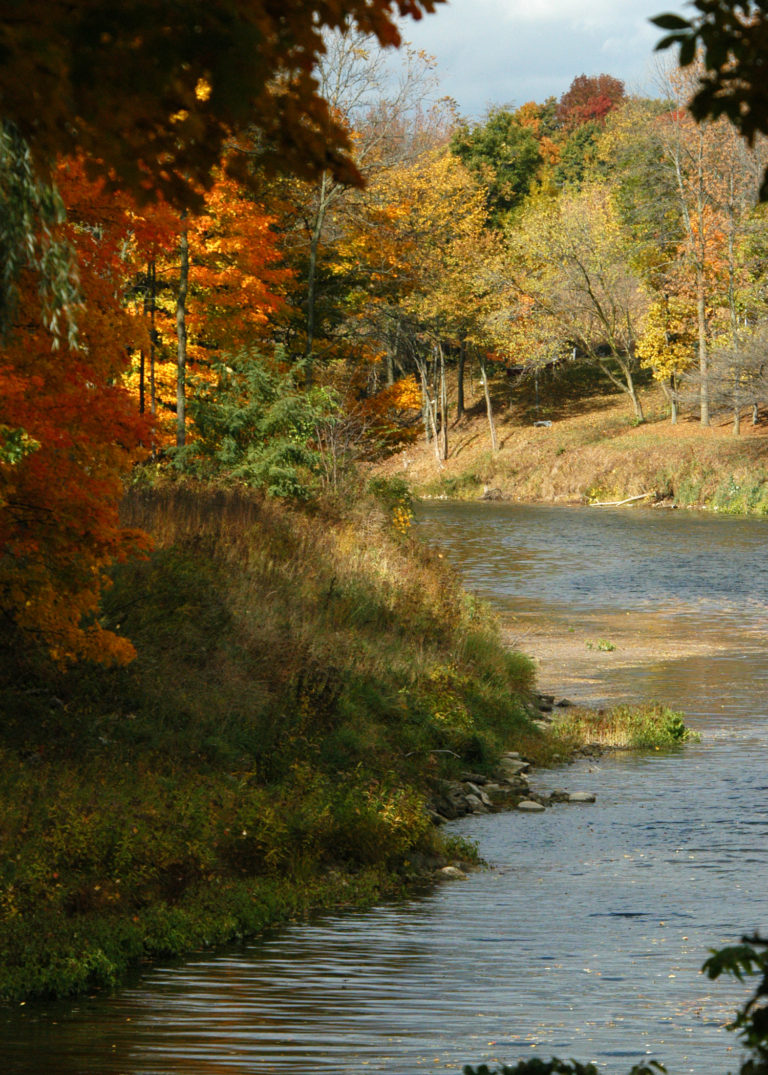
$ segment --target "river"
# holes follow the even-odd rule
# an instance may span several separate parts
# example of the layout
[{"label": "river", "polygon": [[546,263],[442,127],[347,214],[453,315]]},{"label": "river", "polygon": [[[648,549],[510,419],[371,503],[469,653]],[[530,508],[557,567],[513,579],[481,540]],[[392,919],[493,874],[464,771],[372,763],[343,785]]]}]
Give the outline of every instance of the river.
[{"label": "river", "polygon": [[491,868],[407,902],[295,925],[245,947],[149,970],[117,996],[0,1011],[3,1071],[16,1075],[296,1075],[309,1071],[356,1075],[363,1071],[400,1075],[461,1071],[462,1065],[556,1055],[594,1061],[605,1075],[620,1075],[644,1057],[663,1060],[671,1073],[722,1075],[739,1067],[738,1042],[723,1026],[747,989],[725,981],[711,983],[698,972],[708,950],[768,924],[768,575],[766,521],[667,511],[434,503],[419,508],[418,527],[456,564],[469,586],[500,608],[509,638],[537,657],[541,688],[579,700],[610,701],[660,698],[683,710],[703,738],[679,755],[607,756],[536,776],[536,786],[596,791],[595,805],[559,805],[539,815],[510,813],[464,819],[454,827],[477,841]]}]

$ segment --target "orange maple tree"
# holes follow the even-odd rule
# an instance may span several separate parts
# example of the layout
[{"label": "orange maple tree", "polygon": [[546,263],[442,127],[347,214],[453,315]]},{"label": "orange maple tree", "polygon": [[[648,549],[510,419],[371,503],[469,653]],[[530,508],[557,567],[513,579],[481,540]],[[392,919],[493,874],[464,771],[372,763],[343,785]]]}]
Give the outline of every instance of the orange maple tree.
[{"label": "orange maple tree", "polygon": [[[283,308],[285,284],[292,274],[284,265],[274,216],[245,188],[220,171],[212,188],[205,196],[202,212],[183,219],[164,202],[139,208],[132,204],[129,213],[136,285],[129,305],[137,317],[142,317],[152,337],[146,345],[155,349],[152,370],[151,410],[156,413],[155,446],[171,445],[175,437],[177,382],[177,337],[176,308],[179,274],[179,237],[183,222],[187,235],[189,265],[186,328],[188,338],[187,357],[191,376],[212,382],[217,379],[213,369],[225,353],[233,353],[248,345],[259,344],[270,338],[273,321]],[[128,382],[135,395],[141,391],[141,348],[135,350]]]},{"label": "orange maple tree", "polygon": [[35,294],[38,284],[36,274],[27,269],[20,276],[16,319],[8,328],[0,356],[0,428],[15,432],[16,451],[4,451],[0,460],[0,608],[8,637],[13,637],[14,629],[43,643],[60,664],[83,657],[107,663],[128,661],[134,653],[131,643],[100,626],[96,615],[109,564],[145,544],[145,537],[122,527],[117,514],[123,480],[148,432],[121,380],[128,358],[128,349],[139,344],[144,328],[121,304],[123,266],[114,209],[85,178],[81,168],[74,162],[59,171],[60,186],[71,207],[71,222],[59,227],[58,241],[68,241],[76,252],[81,300],[76,341],[68,345],[47,326]]}]

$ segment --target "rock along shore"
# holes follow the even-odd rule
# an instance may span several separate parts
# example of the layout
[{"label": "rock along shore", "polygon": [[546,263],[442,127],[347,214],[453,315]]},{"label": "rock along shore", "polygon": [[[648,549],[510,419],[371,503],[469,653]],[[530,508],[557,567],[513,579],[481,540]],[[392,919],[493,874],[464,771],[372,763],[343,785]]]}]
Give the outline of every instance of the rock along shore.
[{"label": "rock along shore", "polygon": [[[430,804],[430,818],[437,825],[472,814],[483,814],[513,809],[528,813],[539,813],[555,803],[585,804],[596,802],[596,796],[593,792],[556,789],[544,794],[533,791],[530,785],[531,763],[518,752],[506,752],[501,757],[496,771],[490,776],[469,771],[462,773],[458,780],[441,782]],[[556,702],[554,696],[538,694],[533,697],[540,716],[535,722],[544,729],[551,722],[553,709],[568,707],[571,703],[566,699]],[[444,879],[460,879],[467,876],[462,870],[454,866],[446,866],[436,872]]]}]

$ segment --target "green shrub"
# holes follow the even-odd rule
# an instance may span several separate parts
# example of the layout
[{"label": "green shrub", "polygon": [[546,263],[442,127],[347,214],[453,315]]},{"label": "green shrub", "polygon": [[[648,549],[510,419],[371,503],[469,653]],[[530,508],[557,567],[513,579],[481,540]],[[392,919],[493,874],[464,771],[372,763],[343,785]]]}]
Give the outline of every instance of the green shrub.
[{"label": "green shrub", "polygon": [[595,746],[624,749],[668,749],[699,738],[698,734],[687,728],[682,715],[658,703],[638,706],[621,705],[609,710],[585,710],[577,708],[568,711],[552,725],[550,735],[554,740],[563,744],[566,749],[572,749],[582,746]]}]

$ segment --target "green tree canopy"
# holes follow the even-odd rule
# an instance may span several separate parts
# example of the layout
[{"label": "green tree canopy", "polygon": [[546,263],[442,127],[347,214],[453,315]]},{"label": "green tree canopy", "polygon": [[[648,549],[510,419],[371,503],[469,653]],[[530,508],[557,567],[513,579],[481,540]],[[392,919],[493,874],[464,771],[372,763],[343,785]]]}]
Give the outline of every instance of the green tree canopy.
[{"label": "green tree canopy", "polygon": [[578,189],[587,181],[595,177],[595,170],[598,152],[598,145],[602,129],[601,124],[594,119],[577,127],[570,135],[561,150],[559,162],[555,169],[554,176],[556,185]]},{"label": "green tree canopy", "polygon": [[522,125],[510,109],[500,108],[491,111],[484,123],[472,126],[465,124],[458,129],[451,140],[451,149],[471,171],[480,177],[487,189],[488,208],[492,222],[496,224],[527,195],[541,159],[537,142],[531,130]]}]

